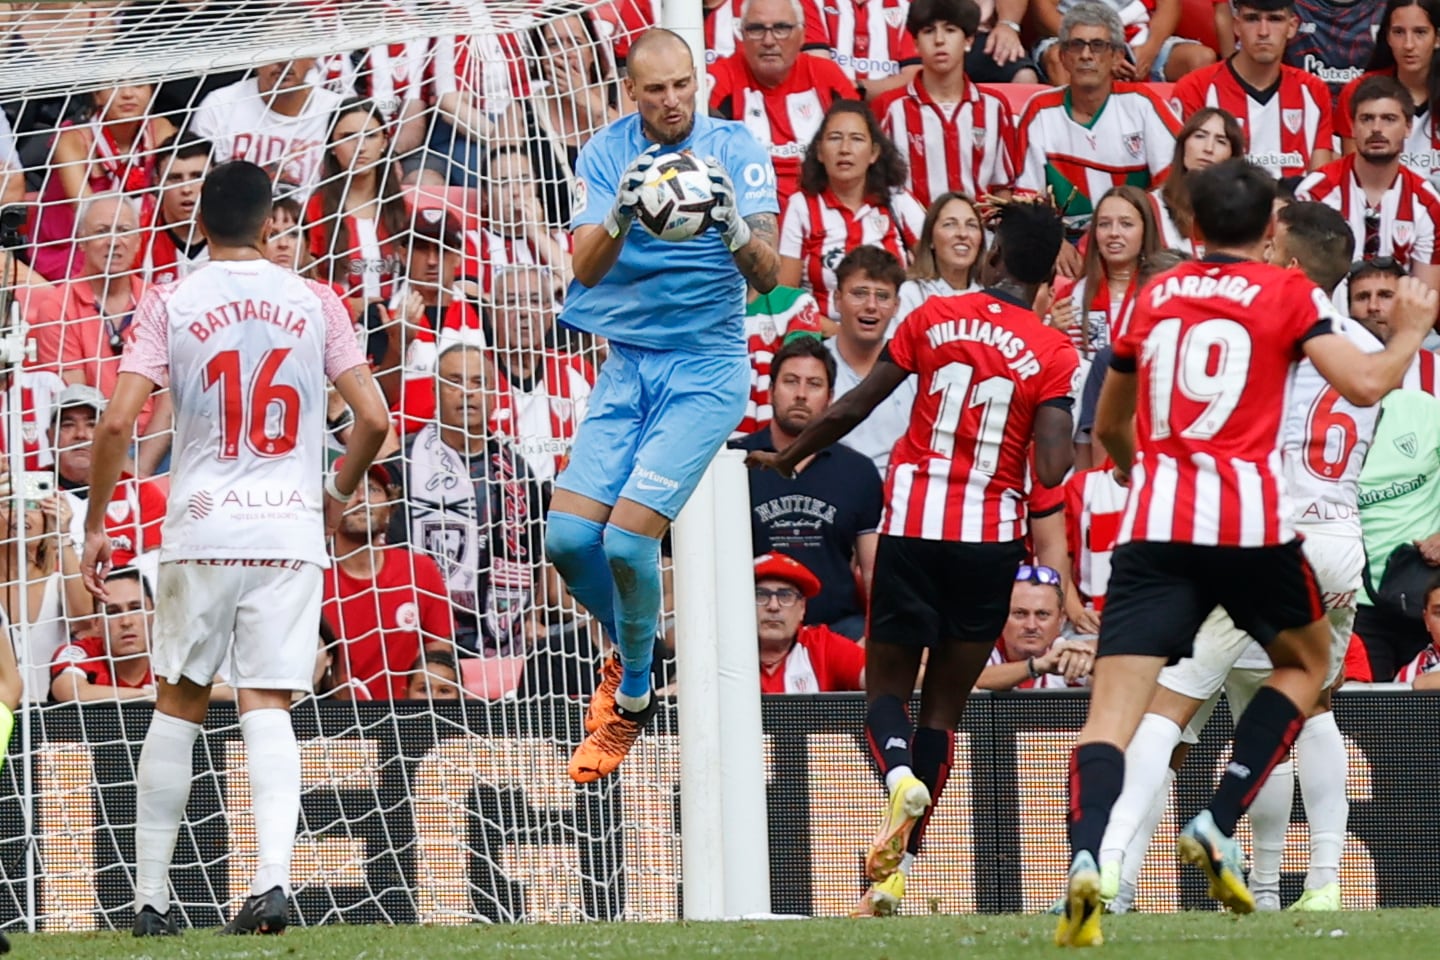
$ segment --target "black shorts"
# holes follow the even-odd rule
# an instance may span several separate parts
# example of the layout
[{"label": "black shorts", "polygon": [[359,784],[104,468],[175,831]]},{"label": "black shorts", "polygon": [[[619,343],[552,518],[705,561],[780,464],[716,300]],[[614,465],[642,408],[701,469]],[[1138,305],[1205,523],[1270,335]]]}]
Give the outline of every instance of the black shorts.
[{"label": "black shorts", "polygon": [[1298,539],[1283,545],[1251,548],[1202,546],[1185,543],[1130,542],[1115,548],[1096,655],[1136,655],[1165,657],[1171,664],[1191,654],[1196,632],[1215,606],[1223,606],[1237,626],[1263,645],[1271,643],[1278,632],[1308,625],[1326,615],[1318,582]]},{"label": "black shorts", "polygon": [[881,535],[879,539],[873,579],[868,641],[927,647],[941,641],[963,641],[994,645],[1007,621],[1015,574],[1026,553],[1022,540],[1005,543],[964,543]]}]

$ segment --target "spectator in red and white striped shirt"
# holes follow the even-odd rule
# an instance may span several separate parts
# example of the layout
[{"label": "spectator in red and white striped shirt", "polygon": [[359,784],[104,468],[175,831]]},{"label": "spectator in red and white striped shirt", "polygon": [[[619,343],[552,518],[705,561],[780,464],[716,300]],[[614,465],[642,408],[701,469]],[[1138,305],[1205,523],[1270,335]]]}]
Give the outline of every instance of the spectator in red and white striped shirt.
[{"label": "spectator in red and white striped shirt", "polygon": [[343,286],[345,298],[372,302],[385,300],[391,295],[394,278],[399,271],[401,251],[398,243],[411,219],[400,191],[400,171],[393,159],[387,135],[377,108],[372,101],[353,99],[345,101],[333,116],[321,165],[321,181],[305,208],[304,229],[318,279]]},{"label": "spectator in red and white striped shirt", "polygon": [[[1352,266],[1348,280],[1348,313],[1384,343],[1388,340],[1392,331],[1390,323],[1399,280],[1405,273],[1391,257],[1381,257],[1366,261],[1359,261]],[[1440,358],[1433,350],[1421,349],[1407,371],[1401,389],[1421,391],[1440,398]]]},{"label": "spectator in red and white striped shirt", "polygon": [[1015,178],[1014,148],[1015,138],[1009,107],[999,98],[983,91],[968,81],[964,70],[966,53],[975,39],[981,13],[973,0],[918,0],[910,6],[907,29],[915,41],[922,63],[921,71],[906,87],[895,89],[875,99],[872,106],[884,130],[909,157],[907,187],[923,206],[949,190],[976,196],[1008,190]]},{"label": "spectator in red and white striped shirt", "polygon": [[834,269],[848,252],[865,245],[881,246],[905,265],[925,219],[925,209],[903,188],[907,167],[904,158],[864,103],[841,99],[832,104],[819,131],[806,152],[801,169],[801,191],[792,196],[785,208],[781,225],[779,285],[805,288],[816,298],[823,314],[838,320],[839,310],[832,298],[837,285]]},{"label": "spectator in red and white striped shirt", "polygon": [[1398,672],[1395,682],[1410,684],[1415,690],[1440,690],[1440,576],[1429,584],[1425,593],[1423,619],[1432,641],[1416,658]]},{"label": "spectator in red and white striped shirt", "polygon": [[147,195],[142,202],[142,234],[137,266],[141,279],[146,285],[171,282],[187,275],[191,270],[208,261],[208,245],[203,233],[196,228],[195,211],[205,174],[209,166],[212,149],[210,142],[183,136],[168,140],[160,146],[164,152],[161,163],[159,196]]},{"label": "spectator in red and white striped shirt", "polygon": [[890,90],[905,87],[919,71],[919,58],[912,39],[905,28],[908,3],[903,0],[803,0],[809,7],[806,23],[805,50],[832,57],[868,100]]},{"label": "spectator in red and white striped shirt", "polygon": [[1065,502],[1064,511],[1068,551],[1072,561],[1072,575],[1067,584],[1065,612],[1078,632],[1084,634],[1097,634],[1110,574],[1111,555],[1116,544],[1129,488],[1116,480],[1113,464],[1107,458],[1100,466],[1072,474],[1064,486]]},{"label": "spectator in red and white striped shirt", "polygon": [[709,69],[713,84],[709,100],[712,115],[743,122],[770,155],[777,176],[777,194],[782,207],[799,188],[801,158],[816,135],[831,104],[838,99],[859,99],[858,91],[837,65],[825,58],[799,55],[804,31],[804,9],[799,0],[746,0],[741,26],[742,51],[713,63]]},{"label": "spectator in red and white striped shirt", "polygon": [[490,293],[494,273],[505,266],[524,265],[548,267],[567,282],[570,271],[570,235],[550,221],[537,188],[539,178],[534,175],[531,155],[524,144],[502,143],[489,149],[482,178],[481,228],[466,234],[466,261],[462,272],[465,276],[481,278],[482,288]]},{"label": "spectator in red and white striped shirt", "polygon": [[1008,620],[974,686],[981,690],[1056,689],[1088,686],[1095,659],[1094,641],[1062,640],[1059,636],[1066,621],[1061,608],[1061,575],[1051,567],[1022,566],[1012,589]]},{"label": "spectator in red and white striped shirt", "polygon": [[1341,213],[1351,227],[1359,260],[1389,255],[1412,274],[1433,288],[1440,289],[1440,244],[1437,240],[1437,229],[1440,225],[1440,195],[1425,177],[1401,164],[1400,159],[1414,116],[1414,103],[1409,93],[1392,77],[1377,75],[1362,81],[1352,97],[1353,121],[1357,150],[1307,175],[1296,190],[1296,199],[1320,201]]},{"label": "spectator in red and white striped shirt", "polygon": [[513,446],[525,459],[536,481],[550,481],[564,464],[577,426],[583,420],[596,376],[592,368],[581,356],[564,353],[551,347],[560,278],[546,266],[533,264],[502,267],[496,273],[492,299],[495,310],[492,337],[496,368],[496,383],[488,421],[492,430],[510,438]]}]

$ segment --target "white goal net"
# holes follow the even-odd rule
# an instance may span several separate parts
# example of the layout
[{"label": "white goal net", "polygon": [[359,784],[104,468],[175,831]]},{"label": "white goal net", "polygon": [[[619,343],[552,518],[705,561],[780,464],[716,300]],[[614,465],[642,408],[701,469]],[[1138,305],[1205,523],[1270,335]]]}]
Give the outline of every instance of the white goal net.
[{"label": "white goal net", "polygon": [[[616,74],[629,30],[608,1],[452,0],[109,0],[102,2],[0,4],[0,165],[6,206],[25,222],[3,240],[13,252],[5,294],[37,352],[5,382],[6,496],[0,510],[0,606],[14,638],[25,702],[0,787],[0,925],[51,930],[125,928],[132,915],[136,762],[154,698],[145,650],[150,605],[138,580],[118,584],[109,610],[97,611],[77,578],[94,421],[116,379],[136,299],[147,286],[185,276],[208,256],[193,217],[208,163],[247,158],[273,174],[277,204],[266,256],[338,291],[394,414],[395,429],[337,538],[317,650],[317,691],[292,711],[303,754],[303,812],[293,878],[301,922],[434,922],[677,918],[680,913],[678,762],[673,708],[667,707],[616,778],[582,790],[565,773],[600,656],[599,631],[566,595],[542,553],[544,507],[590,393],[604,348],[559,320],[569,272],[568,222],[576,151],[596,129],[628,108]],[[194,759],[196,775],[171,882],[188,925],[218,925],[244,897],[255,851],[244,750],[231,702],[214,705]],[[140,417],[130,467],[106,513],[118,561],[152,575],[168,487],[170,410],[162,395]],[[342,452],[349,413],[336,397],[328,410],[332,460]],[[667,685],[674,620],[667,616],[656,684]],[[479,347],[440,358],[452,343]]]}]

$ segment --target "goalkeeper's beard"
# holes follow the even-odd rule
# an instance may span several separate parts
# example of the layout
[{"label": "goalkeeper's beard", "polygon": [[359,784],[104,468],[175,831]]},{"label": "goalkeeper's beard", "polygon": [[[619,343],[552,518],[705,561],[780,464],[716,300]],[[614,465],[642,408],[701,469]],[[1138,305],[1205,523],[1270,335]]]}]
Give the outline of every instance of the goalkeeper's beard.
[{"label": "goalkeeper's beard", "polygon": [[642,118],[642,131],[648,140],[664,146],[671,146],[682,142],[690,136],[693,131],[695,123],[695,117],[693,112],[682,128],[673,135],[666,135]]}]

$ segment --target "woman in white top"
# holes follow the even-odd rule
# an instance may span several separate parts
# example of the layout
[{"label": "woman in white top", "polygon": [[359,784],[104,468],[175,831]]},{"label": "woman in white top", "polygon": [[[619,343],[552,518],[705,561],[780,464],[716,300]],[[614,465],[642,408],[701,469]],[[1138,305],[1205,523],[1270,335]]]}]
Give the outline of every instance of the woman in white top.
[{"label": "woman in white top", "polygon": [[899,305],[891,330],[911,312],[932,296],[953,296],[977,289],[977,266],[985,245],[983,221],[977,202],[966,194],[951,191],[943,194],[934,200],[926,214],[908,273],[909,278],[898,290]]},{"label": "woman in white top", "polygon": [[[94,615],[94,603],[81,582],[79,560],[69,533],[73,514],[67,495],[52,495],[36,501],[27,501],[23,516],[25,540],[25,559],[22,567],[19,555],[20,528],[15,519],[16,500],[11,494],[9,480],[0,480],[0,563],[0,592],[12,640],[26,645],[16,658],[23,664],[24,699],[40,703],[48,698],[51,662],[57,650],[70,640],[70,621]],[[19,622],[22,588],[25,592],[27,625]],[[0,697],[4,681],[0,680]]]},{"label": "woman in white top", "polygon": [[1194,256],[1203,256],[1203,245],[1195,243],[1193,231],[1193,216],[1185,174],[1245,154],[1245,134],[1234,116],[1217,107],[1205,107],[1192,114],[1177,135],[1170,175],[1162,186],[1150,193],[1153,209],[1161,235],[1161,247],[1182,250]]}]

